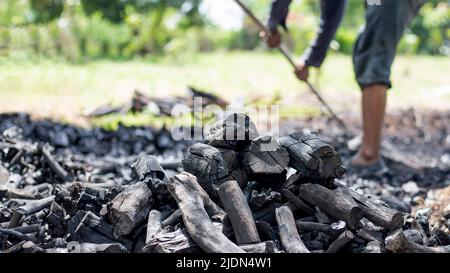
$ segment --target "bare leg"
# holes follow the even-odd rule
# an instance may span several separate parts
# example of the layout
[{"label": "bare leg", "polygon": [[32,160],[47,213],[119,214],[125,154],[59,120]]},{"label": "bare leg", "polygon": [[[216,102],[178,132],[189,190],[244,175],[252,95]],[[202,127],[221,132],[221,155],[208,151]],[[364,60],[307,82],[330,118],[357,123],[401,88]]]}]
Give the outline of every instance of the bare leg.
[{"label": "bare leg", "polygon": [[380,150],[382,135],[382,130],[384,122],[384,118],[386,105],[386,100],[388,87],[382,83],[363,87],[362,104],[363,134],[362,143],[356,156],[352,160],[352,165],[360,166],[369,165],[376,162],[380,157]]}]

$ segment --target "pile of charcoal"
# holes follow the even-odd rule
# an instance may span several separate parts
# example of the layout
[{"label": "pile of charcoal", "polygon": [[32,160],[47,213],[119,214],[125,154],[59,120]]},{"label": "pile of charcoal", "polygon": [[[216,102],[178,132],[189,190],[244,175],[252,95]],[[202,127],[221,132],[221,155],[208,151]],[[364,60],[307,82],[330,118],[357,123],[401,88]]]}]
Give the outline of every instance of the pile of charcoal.
[{"label": "pile of charcoal", "polygon": [[[450,252],[448,229],[430,228],[426,214],[418,214],[416,218],[392,206],[376,196],[370,195],[370,188],[364,186],[366,180],[359,180],[359,184],[345,176],[346,170],[338,152],[316,134],[307,130],[300,130],[276,139],[270,136],[260,136],[254,123],[245,114],[233,114],[209,127],[204,141],[198,143],[174,142],[166,132],[148,128],[120,128],[116,133],[95,129],[89,130],[51,123],[47,121],[32,122],[24,115],[3,116],[0,121],[0,251],[8,253],[17,252],[80,253],[121,252],[170,253],[204,252],[215,253],[313,253],[359,252],[370,253],[393,252]],[[184,160],[178,162],[181,153]]]}]

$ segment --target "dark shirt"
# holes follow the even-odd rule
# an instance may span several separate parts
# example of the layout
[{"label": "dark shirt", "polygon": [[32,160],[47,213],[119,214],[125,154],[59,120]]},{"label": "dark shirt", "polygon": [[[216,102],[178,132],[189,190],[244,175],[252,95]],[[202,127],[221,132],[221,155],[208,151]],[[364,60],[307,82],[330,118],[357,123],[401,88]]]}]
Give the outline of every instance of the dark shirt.
[{"label": "dark shirt", "polygon": [[[305,64],[309,66],[320,67],[324,60],[329,46],[335,35],[338,27],[343,17],[347,4],[347,0],[321,0],[320,4],[321,6],[321,17],[318,31],[315,39],[304,53],[303,57]],[[289,10],[289,6],[292,0],[273,0],[270,15],[269,24],[268,22],[269,27],[273,32],[280,25],[287,30],[286,23],[286,18]]]}]

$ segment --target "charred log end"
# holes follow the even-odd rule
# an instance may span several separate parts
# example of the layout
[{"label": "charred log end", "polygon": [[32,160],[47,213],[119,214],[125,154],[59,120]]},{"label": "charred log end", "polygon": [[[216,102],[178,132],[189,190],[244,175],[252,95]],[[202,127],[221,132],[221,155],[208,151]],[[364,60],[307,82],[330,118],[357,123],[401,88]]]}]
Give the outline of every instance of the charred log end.
[{"label": "charred log end", "polygon": [[395,253],[400,252],[404,249],[407,243],[407,239],[405,235],[404,234],[402,229],[399,229],[395,231],[385,239],[385,241],[386,249],[390,251]]},{"label": "charred log end", "polygon": [[348,223],[350,228],[353,229],[357,228],[360,222],[364,215],[364,213],[362,209],[358,207],[355,207],[351,208],[349,215]]},{"label": "charred log end", "polygon": [[111,223],[115,223],[114,228],[114,232],[116,236],[120,236],[124,235],[129,234],[132,232],[133,228],[133,222],[131,218],[125,213],[113,208],[111,208]]},{"label": "charred log end", "polygon": [[394,230],[400,228],[404,225],[404,214],[400,212],[398,212],[393,215],[389,224],[388,227],[389,230]]}]

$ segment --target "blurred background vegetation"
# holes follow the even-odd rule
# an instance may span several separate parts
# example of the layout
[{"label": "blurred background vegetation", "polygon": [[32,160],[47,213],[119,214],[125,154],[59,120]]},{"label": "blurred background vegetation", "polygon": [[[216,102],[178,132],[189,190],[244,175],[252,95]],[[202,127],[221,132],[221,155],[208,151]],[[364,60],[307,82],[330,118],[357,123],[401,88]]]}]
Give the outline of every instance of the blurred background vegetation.
[{"label": "blurred background vegetation", "polygon": [[[0,0],[0,58],[28,59],[38,57],[62,59],[75,63],[104,58],[122,60],[144,57],[151,58],[165,55],[176,56],[190,55],[194,52],[208,52],[218,50],[255,50],[262,46],[258,39],[257,30],[248,19],[243,19],[241,28],[228,29],[215,25],[204,13],[203,0]],[[422,9],[419,17],[409,29],[399,45],[399,53],[416,54],[450,55],[450,5],[448,1],[430,0]],[[319,18],[319,0],[299,0],[293,2],[289,19],[288,44],[294,52],[300,54],[312,38]],[[347,54],[351,53],[353,44],[359,28],[364,23],[364,7],[361,0],[350,0],[345,19],[332,46],[333,50]],[[248,0],[246,1],[261,18],[267,18],[271,0]],[[233,1],[231,0],[212,0],[216,1]]]}]

